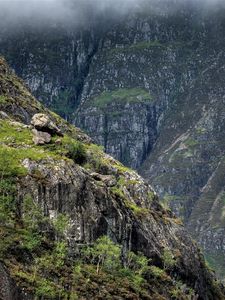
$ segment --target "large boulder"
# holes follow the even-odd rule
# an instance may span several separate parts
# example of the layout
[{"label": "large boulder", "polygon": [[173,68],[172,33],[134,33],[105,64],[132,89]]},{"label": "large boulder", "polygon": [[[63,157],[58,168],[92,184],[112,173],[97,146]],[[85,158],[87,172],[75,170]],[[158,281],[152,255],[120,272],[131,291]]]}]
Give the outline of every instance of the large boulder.
[{"label": "large boulder", "polygon": [[36,145],[42,145],[47,144],[51,142],[51,136],[48,132],[38,131],[37,129],[33,129],[32,131],[33,135],[33,141],[35,144]]},{"label": "large boulder", "polygon": [[56,135],[54,134],[61,136],[63,135],[60,129],[54,123],[47,114],[39,113],[33,116],[31,120],[31,125],[32,125],[39,131],[46,132],[52,135]]}]

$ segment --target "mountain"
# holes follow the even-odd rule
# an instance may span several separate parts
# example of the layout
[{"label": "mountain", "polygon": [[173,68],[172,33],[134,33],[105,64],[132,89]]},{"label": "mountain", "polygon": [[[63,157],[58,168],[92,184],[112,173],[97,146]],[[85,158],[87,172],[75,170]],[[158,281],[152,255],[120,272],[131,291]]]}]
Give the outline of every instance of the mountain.
[{"label": "mountain", "polygon": [[16,72],[24,79],[36,97],[63,117],[84,130],[111,155],[129,167],[135,168],[142,176],[152,184],[165,205],[169,206],[177,216],[181,218],[189,231],[203,249],[208,261],[217,271],[220,276],[224,279],[225,261],[224,171],[224,70],[225,22],[224,5],[216,9],[199,6],[193,5],[182,6],[177,10],[170,9],[170,3],[162,10],[157,10],[147,6],[127,16],[108,22],[92,25],[84,30],[74,30],[58,26],[44,30],[19,27],[13,31],[1,33],[0,49]]},{"label": "mountain", "polygon": [[161,206],[157,196],[150,186],[137,174],[106,154],[97,146],[92,143],[90,138],[37,102],[24,85],[8,67],[2,57],[0,63],[0,124],[1,128],[0,161],[1,168],[0,197],[0,231],[1,235],[0,250],[0,300],[39,299],[132,299],[190,299],[196,295],[201,299],[223,299],[223,289],[205,264],[202,254],[175,217]]}]

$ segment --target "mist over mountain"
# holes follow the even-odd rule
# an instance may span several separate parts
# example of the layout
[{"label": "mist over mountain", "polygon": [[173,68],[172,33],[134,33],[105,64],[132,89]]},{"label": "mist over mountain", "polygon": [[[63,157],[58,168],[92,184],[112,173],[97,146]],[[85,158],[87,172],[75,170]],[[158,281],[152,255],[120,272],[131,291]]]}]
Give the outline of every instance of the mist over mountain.
[{"label": "mist over mountain", "polygon": [[122,16],[142,9],[144,4],[150,12],[160,14],[158,15],[179,10],[183,10],[191,8],[197,8],[201,12],[206,9],[209,11],[217,9],[224,5],[224,0],[218,0],[165,0],[105,0],[10,0],[0,0],[0,26],[6,29],[14,28],[21,25],[28,27],[39,26],[47,26],[57,24],[61,24],[65,26],[69,26],[78,27],[92,24],[98,20],[98,18],[119,18]]}]

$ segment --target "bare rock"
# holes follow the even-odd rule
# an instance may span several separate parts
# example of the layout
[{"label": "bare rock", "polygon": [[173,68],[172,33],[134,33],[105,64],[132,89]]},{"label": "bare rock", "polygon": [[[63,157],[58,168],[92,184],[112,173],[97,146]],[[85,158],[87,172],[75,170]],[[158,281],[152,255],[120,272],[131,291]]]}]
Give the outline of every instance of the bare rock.
[{"label": "bare rock", "polygon": [[39,131],[46,132],[52,135],[57,134],[55,135],[63,136],[63,135],[60,129],[54,123],[47,114],[39,113],[37,114],[36,114],[32,117],[31,124],[32,125]]},{"label": "bare rock", "polygon": [[33,129],[32,131],[33,135],[33,141],[35,144],[36,145],[42,145],[47,144],[51,142],[51,136],[50,134],[46,132],[38,131],[37,129]]},{"label": "bare rock", "polygon": [[5,266],[0,261],[0,299],[9,300],[14,300],[25,299],[21,297],[23,296],[21,294],[20,296],[19,290],[16,286],[14,281],[11,278]]},{"label": "bare rock", "polygon": [[115,177],[111,175],[104,175],[97,173],[94,172],[90,174],[96,181],[101,181],[106,184],[106,185],[110,187],[115,186],[117,182]]},{"label": "bare rock", "polygon": [[6,119],[10,119],[8,115],[8,114],[3,111],[0,111],[0,119],[4,119],[2,120]]},{"label": "bare rock", "polygon": [[56,140],[55,143],[57,145],[61,145],[62,144],[62,140],[60,138]]}]

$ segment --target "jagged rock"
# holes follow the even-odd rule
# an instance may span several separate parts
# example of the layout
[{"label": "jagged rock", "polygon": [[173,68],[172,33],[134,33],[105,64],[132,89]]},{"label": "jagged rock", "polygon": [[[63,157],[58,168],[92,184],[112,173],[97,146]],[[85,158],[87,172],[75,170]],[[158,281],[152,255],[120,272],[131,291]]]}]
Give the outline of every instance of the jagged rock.
[{"label": "jagged rock", "polygon": [[102,175],[98,173],[94,173],[96,172],[89,174],[97,181],[101,181],[106,184],[106,185],[110,187],[115,186],[117,182],[115,176],[107,175]]},{"label": "jagged rock", "polygon": [[[14,282],[11,278],[5,266],[0,262],[0,299],[3,300],[17,300],[21,299],[20,297],[20,293]],[[24,300],[26,299],[24,298],[23,298]]]},{"label": "jagged rock", "polygon": [[36,129],[40,131],[47,132],[52,135],[57,134],[55,135],[63,136],[62,132],[61,131],[52,121],[48,115],[42,113],[38,113],[33,116],[31,120],[31,125],[33,125]]},{"label": "jagged rock", "polygon": [[51,139],[51,135],[49,133],[36,130],[37,129],[33,129],[32,131],[33,135],[33,141],[35,144],[36,145],[42,145],[50,143]]}]

